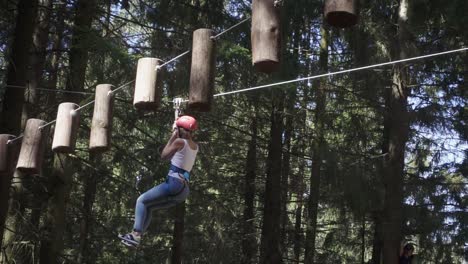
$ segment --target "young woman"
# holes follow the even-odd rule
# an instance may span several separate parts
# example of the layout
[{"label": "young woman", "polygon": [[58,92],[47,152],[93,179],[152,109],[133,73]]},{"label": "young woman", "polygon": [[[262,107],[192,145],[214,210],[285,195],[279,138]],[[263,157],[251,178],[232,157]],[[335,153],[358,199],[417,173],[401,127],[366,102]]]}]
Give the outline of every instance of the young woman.
[{"label": "young woman", "polygon": [[189,194],[189,182],[190,172],[194,164],[198,149],[198,144],[192,140],[192,132],[197,129],[197,121],[193,117],[185,115],[178,118],[175,123],[174,130],[170,139],[162,151],[161,158],[172,162],[165,182],[159,185],[154,187],[141,195],[136,202],[134,227],[132,232],[125,235],[118,235],[124,245],[133,247],[137,247],[140,243],[143,234],[150,224],[152,211],[156,209],[167,208],[171,207],[185,200]]}]

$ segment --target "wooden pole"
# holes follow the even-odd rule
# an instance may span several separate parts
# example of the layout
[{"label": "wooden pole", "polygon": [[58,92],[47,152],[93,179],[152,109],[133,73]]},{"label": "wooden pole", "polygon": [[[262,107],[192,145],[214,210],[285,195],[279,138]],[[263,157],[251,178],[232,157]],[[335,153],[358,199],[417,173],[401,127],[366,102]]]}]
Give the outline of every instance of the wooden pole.
[{"label": "wooden pole", "polygon": [[280,65],[281,47],[280,15],[279,8],[275,6],[275,0],[252,0],[252,22],[251,37],[253,65],[258,72],[270,73],[278,70]]},{"label": "wooden pole", "polygon": [[29,119],[26,124],[25,130],[17,165],[17,169],[22,172],[26,174],[39,174],[42,167],[42,164],[45,146],[46,137],[48,133],[48,129],[39,129],[39,127],[44,125],[47,123],[45,121],[38,119]]},{"label": "wooden pole", "polygon": [[163,61],[159,59],[155,58],[142,58],[138,60],[137,72],[135,84],[134,99],[134,107],[140,110],[154,110],[159,109],[162,92],[162,80],[161,82],[162,69],[156,70],[157,66],[161,65]]},{"label": "wooden pole", "polygon": [[13,135],[5,134],[0,134],[0,175],[8,174],[12,174],[14,171],[15,166],[16,168],[16,163],[18,156],[19,149],[19,145],[13,142],[13,143],[8,144],[8,141],[15,138]]},{"label": "wooden pole", "polygon": [[79,112],[74,110],[80,107],[76,104],[67,102],[68,103],[61,103],[58,109],[53,141],[52,146],[52,151],[59,153],[70,153],[74,151],[77,135],[79,123]]},{"label": "wooden pole", "polygon": [[197,111],[206,112],[210,111],[213,97],[215,73],[215,58],[216,60],[215,51],[215,41],[210,38],[215,34],[211,29],[203,29],[194,30],[193,36],[192,55],[192,59],[190,81],[189,101],[188,105],[189,109]]},{"label": "wooden pole", "polygon": [[357,6],[356,8],[357,1],[353,0],[325,0],[325,5],[324,9],[325,19],[327,23],[334,27],[343,28],[354,26],[357,22],[358,18],[357,11]]},{"label": "wooden pole", "polygon": [[110,148],[111,132],[112,124],[113,102],[113,97],[111,93],[113,86],[110,84],[101,84],[96,87],[96,91],[94,109],[91,130],[89,147],[91,152],[104,152]]}]

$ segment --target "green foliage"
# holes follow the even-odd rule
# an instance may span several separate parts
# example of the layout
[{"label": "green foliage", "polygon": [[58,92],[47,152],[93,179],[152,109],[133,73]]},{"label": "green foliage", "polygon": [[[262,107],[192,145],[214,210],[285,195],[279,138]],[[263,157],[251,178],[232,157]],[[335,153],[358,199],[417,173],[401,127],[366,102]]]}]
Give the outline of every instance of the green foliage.
[{"label": "green foliage", "polygon": [[[212,113],[196,113],[201,128],[196,135],[201,150],[193,172],[185,218],[183,252],[184,263],[238,263],[242,256],[242,240],[251,234],[260,243],[272,101],[285,101],[286,107],[280,110],[286,124],[289,116],[291,121],[283,132],[283,156],[289,155],[290,169],[286,172],[284,210],[285,219],[282,225],[282,252],[285,263],[303,262],[306,224],[311,214],[306,209],[310,190],[312,145],[317,127],[315,95],[317,88],[315,83],[301,82],[271,89],[282,89],[282,96],[276,96],[268,89],[215,98]],[[188,97],[190,54],[167,66],[164,78],[163,106],[157,111],[149,113],[138,112],[132,107],[133,83],[116,94],[113,123],[112,148],[95,164],[87,150],[92,110],[83,110],[77,151],[72,157],[76,167],[67,212],[63,257],[63,263],[75,263],[80,249],[80,221],[90,219],[88,259],[90,263],[167,263],[171,257],[175,211],[171,209],[154,212],[153,219],[140,250],[132,252],[121,245],[116,234],[131,231],[135,201],[140,193],[165,180],[169,164],[159,158],[159,149],[169,138],[174,113],[170,101],[176,96]],[[409,139],[406,147],[404,189],[404,236],[417,240],[417,253],[422,262],[461,263],[467,258],[468,224],[468,156],[467,151],[466,56],[454,54],[407,64],[411,90],[408,108],[411,118]],[[383,209],[385,188],[382,177],[382,164],[388,153],[381,153],[384,144],[385,98],[392,84],[390,66],[323,79],[327,101],[324,117],[324,146],[320,153],[323,161],[320,186],[316,243],[316,263],[362,263],[370,263],[377,216]],[[134,79],[137,58],[152,56],[168,60],[190,48],[192,30],[202,27],[212,28],[219,32],[230,27],[251,11],[246,1],[175,1],[100,1],[100,11],[86,40],[92,43],[85,81],[88,92],[93,92],[96,84],[111,83],[117,87]],[[224,35],[217,42],[216,93],[319,74],[319,45],[322,10],[320,3],[302,0],[283,2],[284,36],[282,73],[270,75],[256,73],[251,66],[249,27],[247,23]],[[330,33],[328,70],[333,71],[387,61],[394,54],[397,2],[381,1],[362,1],[359,25],[349,30],[327,29]],[[425,54],[456,48],[462,43],[467,43],[466,24],[467,1],[440,1],[418,0],[413,2],[410,26],[412,55]],[[244,203],[246,163],[251,121],[255,118],[258,124],[254,217],[255,234],[244,233]],[[89,174],[95,181],[96,190],[91,215],[84,213],[85,179]],[[5,9],[0,9],[0,26],[6,30],[0,34],[0,50],[7,50],[10,36],[6,33],[14,20]],[[38,237],[26,236],[25,240],[15,241],[16,256],[24,256],[31,253],[27,246],[40,244]],[[69,62],[64,51],[60,59],[59,86],[65,83]],[[63,50],[69,51],[71,17],[67,17]],[[43,234],[39,226],[23,225],[18,232]],[[28,203],[22,215],[28,222],[33,213]],[[41,180],[47,181],[51,165],[49,161]],[[136,178],[141,170],[145,180],[137,185]],[[0,57],[0,70],[8,63],[6,57]],[[286,129],[290,132],[290,149],[286,145]],[[34,196],[46,203],[47,194]],[[295,246],[300,248],[299,260],[295,259]],[[296,227],[297,209],[302,219]],[[58,94],[57,103],[64,98]]]}]

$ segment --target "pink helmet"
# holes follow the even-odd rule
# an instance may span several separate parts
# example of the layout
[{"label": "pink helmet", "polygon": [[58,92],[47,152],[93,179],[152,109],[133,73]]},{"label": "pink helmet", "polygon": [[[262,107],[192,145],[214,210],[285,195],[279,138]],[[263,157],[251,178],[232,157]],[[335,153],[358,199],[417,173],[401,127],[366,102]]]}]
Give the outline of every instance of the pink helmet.
[{"label": "pink helmet", "polygon": [[185,115],[177,118],[176,122],[176,126],[179,127],[192,131],[196,130],[198,128],[196,119],[194,117],[186,115]]}]

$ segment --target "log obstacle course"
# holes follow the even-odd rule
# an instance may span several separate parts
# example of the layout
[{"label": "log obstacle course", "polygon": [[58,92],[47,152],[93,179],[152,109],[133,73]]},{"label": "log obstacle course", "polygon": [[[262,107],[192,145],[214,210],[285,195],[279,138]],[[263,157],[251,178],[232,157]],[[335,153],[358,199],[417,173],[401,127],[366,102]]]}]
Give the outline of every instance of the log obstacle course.
[{"label": "log obstacle course", "polygon": [[74,110],[80,107],[74,103],[61,103],[58,109],[56,122],[53,140],[52,149],[54,152],[61,153],[70,153],[74,152],[75,145],[76,141],[79,124],[79,112]]},{"label": "log obstacle course", "polygon": [[357,23],[358,19],[357,10],[357,0],[325,0],[324,12],[324,16],[327,23],[334,27],[345,28],[353,26]]},{"label": "log obstacle course", "polygon": [[199,29],[193,32],[192,58],[190,80],[190,87],[188,109],[203,112],[207,112],[211,110],[212,99],[213,97],[215,74],[215,42],[212,38],[214,34],[213,30],[209,29]]},{"label": "log obstacle course", "polygon": [[[215,40],[220,36],[248,20],[248,18],[215,36],[213,30],[204,28],[195,30],[193,34],[192,56],[189,89],[188,111],[194,111],[207,112],[211,110],[213,97],[221,94],[213,95],[214,91],[216,48]],[[258,72],[271,73],[279,69],[281,60],[281,42],[280,11],[276,0],[252,0],[252,9],[251,41],[252,47],[252,64]],[[133,103],[138,110],[156,110],[160,107],[163,90],[162,84],[163,66],[189,53],[190,49],[165,63],[157,58],[142,58],[138,60]],[[102,84],[97,86],[89,144],[90,152],[103,152],[110,148],[113,107],[113,92],[125,87],[130,82],[112,91],[112,84]],[[38,119],[29,119],[25,129],[24,136],[19,136],[13,140],[24,137],[18,159],[17,169],[25,173],[35,174],[40,172],[47,130],[41,129],[56,121],[48,123]],[[58,110],[52,147],[53,151],[60,153],[70,153],[74,151],[79,123],[79,114],[78,110],[91,104],[91,102],[82,107],[72,103],[62,103]],[[356,6],[356,0],[325,0],[325,19],[330,25],[338,27],[348,27],[357,23]],[[4,143],[9,141],[15,136],[9,135],[0,135],[0,174],[12,171],[16,159],[15,150],[15,144]],[[228,92],[221,95],[232,93]]]},{"label": "log obstacle course", "polygon": [[138,62],[133,103],[135,108],[146,111],[149,110],[156,110],[160,107],[160,103],[162,94],[162,85],[161,76],[163,71],[158,66],[162,64],[163,61],[157,58],[140,58]]},{"label": "log obstacle course", "polygon": [[42,164],[45,148],[46,138],[47,140],[48,129],[41,129],[40,127],[45,125],[47,123],[45,121],[38,119],[28,119],[25,129],[24,133],[24,137],[22,143],[17,165],[16,168],[20,171],[26,174],[39,174],[42,168]]},{"label": "log obstacle course", "polygon": [[281,41],[280,18],[279,7],[275,7],[275,0],[253,0],[252,5],[252,23],[251,34],[252,56],[252,63],[257,71],[265,73],[271,73],[277,71],[280,65],[281,47]]},{"label": "log obstacle course", "polygon": [[89,143],[89,148],[91,152],[102,152],[107,151],[110,147],[111,135],[112,121],[113,109],[114,97],[111,92],[113,87],[111,84],[101,84],[96,87],[95,101],[92,121],[90,138]]},{"label": "log obstacle course", "polygon": [[11,140],[15,138],[15,136],[7,134],[0,134],[0,178],[4,175],[10,175],[14,172],[16,161],[18,157],[19,151],[19,144],[8,144],[9,140]]}]

